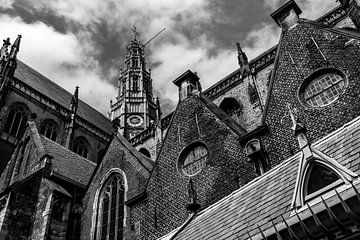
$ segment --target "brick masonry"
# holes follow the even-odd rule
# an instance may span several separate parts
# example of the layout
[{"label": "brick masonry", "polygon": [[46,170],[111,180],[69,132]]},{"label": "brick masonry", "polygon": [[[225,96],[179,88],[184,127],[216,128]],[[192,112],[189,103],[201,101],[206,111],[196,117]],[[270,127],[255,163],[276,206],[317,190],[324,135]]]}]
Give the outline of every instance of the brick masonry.
[{"label": "brick masonry", "polygon": [[[283,125],[279,121],[286,112],[286,104],[289,103],[298,110],[299,116],[306,124],[310,141],[314,141],[324,136],[338,128],[345,122],[347,122],[359,115],[360,109],[358,103],[360,84],[358,80],[359,76],[359,58],[360,54],[359,39],[354,39],[351,43],[346,43],[353,38],[335,31],[330,31],[318,26],[304,22],[288,32],[284,34],[280,48],[279,62],[274,79],[265,120],[270,129],[270,133],[263,138],[263,142],[271,160],[271,164],[275,165],[290,156],[292,152],[299,151],[297,143],[290,128],[290,122],[288,118]],[[299,99],[298,91],[304,80],[318,69],[334,68],[340,70],[346,77],[348,83],[344,91],[336,101],[327,106],[319,108],[313,108],[301,103]],[[322,56],[310,37],[314,39],[325,56],[326,61]],[[294,60],[296,66],[291,62],[290,54]]]},{"label": "brick masonry", "polygon": [[[133,154],[118,138],[114,137],[110,145],[104,158],[98,167],[94,175],[83,199],[83,208],[84,210],[81,221],[81,239],[91,239],[90,234],[93,230],[95,222],[93,219],[94,205],[95,201],[97,201],[96,195],[101,187],[101,183],[112,169],[121,169],[125,174],[128,187],[125,200],[129,200],[139,195],[144,190],[150,174],[148,170],[141,165],[138,160]],[[126,224],[126,231],[130,231],[130,224],[129,220],[131,216],[127,207]]]},{"label": "brick masonry", "polygon": [[[177,166],[178,157],[184,147],[195,141],[202,141],[207,147],[209,152],[207,162],[201,172],[193,177],[194,185],[198,195],[198,201],[201,205],[204,208],[224,197],[246,183],[256,175],[253,166],[248,163],[243,151],[239,151],[240,147],[238,140],[239,135],[234,132],[211,111],[194,96],[192,96],[181,102],[178,106],[169,128],[150,180],[147,190],[148,194],[148,199],[131,209],[131,218],[132,224],[141,220],[141,236],[137,239],[154,239],[163,235],[177,227],[187,219],[189,213],[185,207],[189,203],[188,192],[188,178],[179,173]],[[197,114],[200,132],[200,135],[197,128],[195,113]]]}]

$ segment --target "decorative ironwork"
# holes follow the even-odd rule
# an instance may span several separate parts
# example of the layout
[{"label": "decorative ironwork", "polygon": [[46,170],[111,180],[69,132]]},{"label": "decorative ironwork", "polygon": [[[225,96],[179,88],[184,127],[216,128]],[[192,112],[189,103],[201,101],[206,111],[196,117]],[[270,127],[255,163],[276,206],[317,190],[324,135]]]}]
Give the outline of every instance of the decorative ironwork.
[{"label": "decorative ironwork", "polygon": [[321,230],[324,234],[324,235],[328,237],[328,240],[334,239],[337,237],[329,231],[321,222],[319,218],[317,216],[313,211],[309,204],[308,203],[306,204],[311,213],[312,216],[314,220],[317,227],[317,228],[321,229]]},{"label": "decorative ironwork", "polygon": [[280,234],[277,229],[275,223],[274,225],[273,219],[271,222],[273,226],[273,227],[275,230],[276,235],[278,240],[283,240]]},{"label": "decorative ironwork", "polygon": [[290,240],[300,240],[296,235],[288,224],[283,216],[281,214],[281,217],[287,229],[288,233],[290,237]]},{"label": "decorative ironwork", "polygon": [[263,240],[267,240],[266,236],[265,235],[259,225],[257,225],[257,229],[258,228],[263,239]]},{"label": "decorative ironwork", "polygon": [[347,229],[345,225],[343,225],[341,221],[337,218],[334,212],[329,207],[326,202],[321,195],[321,199],[324,205],[331,220],[344,235],[351,233],[351,231]]},{"label": "decorative ironwork", "polygon": [[310,240],[315,240],[317,239],[309,230],[305,224],[296,211],[295,210],[295,215],[296,215],[299,221],[301,227],[303,231]]}]

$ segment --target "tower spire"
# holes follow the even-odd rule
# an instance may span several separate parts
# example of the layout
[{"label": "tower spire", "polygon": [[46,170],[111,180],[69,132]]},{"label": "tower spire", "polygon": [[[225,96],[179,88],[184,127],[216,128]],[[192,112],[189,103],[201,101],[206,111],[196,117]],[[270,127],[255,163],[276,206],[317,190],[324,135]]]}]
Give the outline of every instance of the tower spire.
[{"label": "tower spire", "polygon": [[133,137],[151,126],[151,123],[156,122],[157,118],[156,105],[153,95],[151,73],[147,70],[144,51],[144,44],[138,40],[139,35],[135,26],[131,29],[135,37],[126,44],[126,57],[124,66],[120,70],[118,82],[118,95],[115,102],[111,104],[111,111],[112,121],[119,117],[120,123],[119,132],[129,139]]}]

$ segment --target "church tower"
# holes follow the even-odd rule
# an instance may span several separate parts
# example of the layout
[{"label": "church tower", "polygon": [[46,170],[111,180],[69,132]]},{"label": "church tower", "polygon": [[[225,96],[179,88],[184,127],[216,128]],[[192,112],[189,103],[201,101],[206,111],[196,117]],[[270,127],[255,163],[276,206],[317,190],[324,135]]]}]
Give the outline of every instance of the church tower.
[{"label": "church tower", "polygon": [[156,105],[153,95],[151,73],[151,69],[147,70],[144,52],[144,44],[138,40],[138,34],[135,27],[133,27],[134,37],[132,41],[126,45],[126,58],[124,66],[120,70],[120,75],[118,81],[118,95],[115,103],[111,102],[110,104],[111,110],[111,120],[119,119],[120,126],[119,131],[128,139],[129,139],[151,126],[156,121]]}]

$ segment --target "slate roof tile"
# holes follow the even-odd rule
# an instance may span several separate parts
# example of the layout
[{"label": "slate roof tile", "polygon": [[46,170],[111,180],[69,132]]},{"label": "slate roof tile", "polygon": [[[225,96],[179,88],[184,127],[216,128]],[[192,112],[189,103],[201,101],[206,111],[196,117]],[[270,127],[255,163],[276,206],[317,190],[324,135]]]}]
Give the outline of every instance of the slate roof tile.
[{"label": "slate roof tile", "polygon": [[[19,80],[36,90],[53,100],[64,107],[69,108],[72,96],[73,95],[49,79],[27,65],[23,61],[17,60],[17,67],[14,76]],[[112,132],[112,125],[110,120],[98,111],[93,108],[84,102],[79,99],[78,114],[80,117],[106,132],[106,133],[111,134]]]},{"label": "slate roof tile", "polygon": [[51,162],[51,168],[54,173],[58,174],[67,179],[74,181],[79,184],[85,187],[87,184],[95,168],[96,164],[84,158],[65,148],[57,143],[50,140],[43,136],[41,136],[41,140],[44,147],[45,153],[49,154],[52,157]]},{"label": "slate roof tile", "polygon": [[[281,221],[281,215],[287,218],[290,214],[291,203],[297,175],[298,166],[301,154],[298,153],[285,161],[268,172],[209,207],[198,213],[195,217],[175,238],[176,239],[237,239],[248,239],[247,231],[252,235],[258,234],[257,224],[263,229],[271,226],[271,219],[275,224]],[[328,147],[335,145],[342,146],[344,141],[350,138],[342,136],[349,136],[353,137],[347,142],[351,145],[356,146],[360,139],[356,133],[360,127],[360,116],[358,118],[347,124],[333,133],[318,141],[314,146],[318,149],[323,149],[325,153],[329,151]],[[351,170],[359,175],[360,159],[360,148],[353,148],[341,148],[333,153],[334,158],[339,162],[347,167],[351,166]],[[351,157],[344,157],[352,153]]]}]

